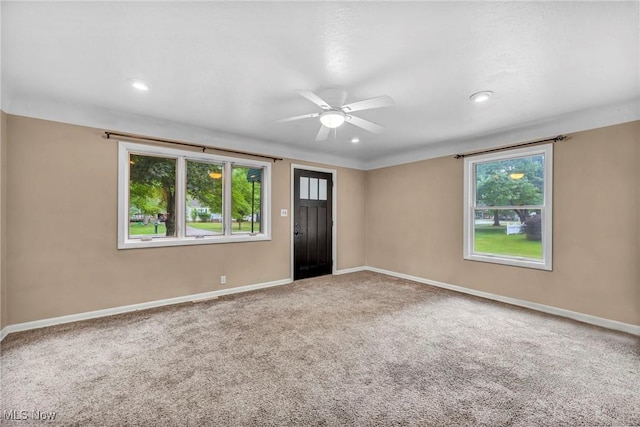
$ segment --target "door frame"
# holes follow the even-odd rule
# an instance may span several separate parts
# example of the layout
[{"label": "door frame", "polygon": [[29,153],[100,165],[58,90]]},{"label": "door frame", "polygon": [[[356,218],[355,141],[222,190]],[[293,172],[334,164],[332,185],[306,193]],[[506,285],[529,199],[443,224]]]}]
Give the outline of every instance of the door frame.
[{"label": "door frame", "polygon": [[301,164],[291,163],[290,179],[290,279],[294,282],[294,265],[295,261],[294,242],[294,223],[295,215],[294,188],[295,170],[297,169],[320,172],[331,174],[333,186],[332,191],[332,210],[331,214],[333,223],[332,230],[332,275],[335,275],[337,271],[337,191],[338,187],[337,180],[337,170]]}]

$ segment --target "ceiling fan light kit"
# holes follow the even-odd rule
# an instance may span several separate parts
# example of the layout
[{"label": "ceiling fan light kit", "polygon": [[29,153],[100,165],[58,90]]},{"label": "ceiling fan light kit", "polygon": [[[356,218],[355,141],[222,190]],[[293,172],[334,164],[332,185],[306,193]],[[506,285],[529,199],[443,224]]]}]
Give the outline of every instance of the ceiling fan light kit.
[{"label": "ceiling fan light kit", "polygon": [[394,105],[393,99],[386,95],[368,99],[340,106],[341,107],[334,107],[313,92],[306,90],[296,90],[300,95],[306,98],[322,109],[323,111],[319,113],[313,113],[296,116],[278,120],[280,122],[285,122],[309,118],[319,117],[321,123],[321,127],[316,137],[316,141],[324,140],[328,137],[330,129],[335,129],[341,126],[345,122],[373,133],[381,133],[384,129],[382,126],[367,120],[351,115],[352,112],[384,107]]},{"label": "ceiling fan light kit", "polygon": [[320,114],[320,122],[325,126],[332,129],[341,126],[346,120],[345,113],[341,111],[330,110]]}]

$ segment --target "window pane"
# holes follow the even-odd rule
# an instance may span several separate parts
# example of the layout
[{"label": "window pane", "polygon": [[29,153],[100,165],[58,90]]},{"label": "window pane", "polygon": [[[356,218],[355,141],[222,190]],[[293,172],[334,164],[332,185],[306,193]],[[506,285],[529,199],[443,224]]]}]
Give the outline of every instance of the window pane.
[{"label": "window pane", "polygon": [[222,164],[216,164],[187,160],[186,165],[187,172],[186,185],[186,199],[185,210],[186,228],[185,233],[187,237],[216,235],[223,234],[223,168]]},{"label": "window pane", "polygon": [[318,200],[318,179],[316,178],[311,178],[309,179],[310,185],[309,183],[310,188],[309,193],[309,199],[312,200]]},{"label": "window pane", "polygon": [[176,233],[175,220],[175,197],[176,159],[129,154],[129,238],[147,240],[164,237],[175,237]]},{"label": "window pane", "polygon": [[520,209],[516,210],[504,209],[474,209],[474,231],[473,252],[481,254],[503,255],[541,260],[543,251],[542,238],[542,215],[540,210],[532,210]]},{"label": "window pane", "polygon": [[309,198],[309,178],[307,177],[301,177],[300,180],[300,199],[305,200]]},{"label": "window pane", "polygon": [[476,207],[492,206],[506,206],[539,205],[543,204],[544,188],[544,155],[538,155],[479,163],[475,164]]},{"label": "window pane", "polygon": [[320,179],[319,182],[319,200],[327,200],[327,180],[325,179]]},{"label": "window pane", "polygon": [[261,226],[262,220],[262,188],[263,168],[253,168],[242,166],[232,166],[232,180],[231,184],[232,192],[232,201],[231,205],[232,217],[231,231],[233,234],[242,233],[259,233],[263,230]]}]

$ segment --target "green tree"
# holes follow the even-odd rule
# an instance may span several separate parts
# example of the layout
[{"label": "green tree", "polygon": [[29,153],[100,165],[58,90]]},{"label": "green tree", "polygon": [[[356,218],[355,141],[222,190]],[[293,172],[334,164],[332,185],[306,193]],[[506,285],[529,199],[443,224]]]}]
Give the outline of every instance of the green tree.
[{"label": "green tree", "polygon": [[145,215],[157,215],[163,212],[163,195],[160,189],[132,181],[130,184],[130,190],[129,194],[130,200],[130,210],[134,213],[141,213]]},{"label": "green tree", "polygon": [[[132,154],[130,157],[130,188],[137,188],[136,196],[141,197],[147,197],[154,194],[158,194],[161,201],[158,206],[166,211],[167,215],[165,223],[168,237],[175,235],[175,188],[176,160],[157,157],[137,155]],[[138,200],[138,203],[144,205],[144,202]]]},{"label": "green tree", "polygon": [[[130,158],[130,203],[150,214],[167,213],[166,223],[167,235],[171,236],[175,235],[175,205],[176,159],[137,155],[132,154]],[[196,161],[187,161],[186,196],[198,201],[201,206],[207,206],[212,213],[222,213],[223,191],[222,165]],[[248,167],[233,167],[232,172],[232,217],[238,220],[240,228],[244,217],[251,214],[252,190],[252,185],[247,179]],[[254,210],[259,213],[261,191],[260,185],[258,181],[255,185]]]},{"label": "green tree", "polygon": [[[538,156],[526,157],[492,162],[480,163],[476,164],[476,199],[479,206],[493,207],[534,205],[542,203],[543,195],[543,156]],[[514,209],[522,224],[529,216],[529,209]],[[499,215],[500,209],[494,209],[494,226],[499,226]],[[523,174],[519,178],[514,174]]]},{"label": "green tree", "polygon": [[222,213],[222,194],[223,190],[222,165],[191,161],[187,161],[187,177],[186,188],[188,196],[198,201],[200,205],[209,207],[211,213]]}]

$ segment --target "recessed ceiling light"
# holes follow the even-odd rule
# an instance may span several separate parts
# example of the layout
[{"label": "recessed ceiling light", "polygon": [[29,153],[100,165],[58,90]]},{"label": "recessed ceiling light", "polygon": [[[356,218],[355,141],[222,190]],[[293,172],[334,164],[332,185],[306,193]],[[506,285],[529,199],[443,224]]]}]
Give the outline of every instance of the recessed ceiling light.
[{"label": "recessed ceiling light", "polygon": [[351,142],[355,144],[359,143],[360,141],[361,140],[357,137],[355,137],[351,139]]},{"label": "recessed ceiling light", "polygon": [[470,96],[470,100],[471,100],[476,103],[481,103],[486,101],[493,95],[493,91],[481,91],[475,93]]},{"label": "recessed ceiling light", "polygon": [[143,81],[139,80],[131,80],[131,86],[135,89],[141,91],[147,91],[150,89],[149,88],[148,84]]}]

